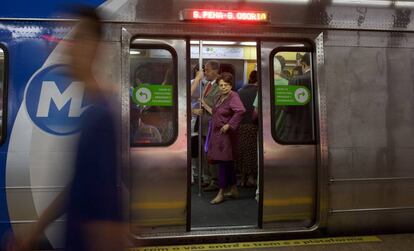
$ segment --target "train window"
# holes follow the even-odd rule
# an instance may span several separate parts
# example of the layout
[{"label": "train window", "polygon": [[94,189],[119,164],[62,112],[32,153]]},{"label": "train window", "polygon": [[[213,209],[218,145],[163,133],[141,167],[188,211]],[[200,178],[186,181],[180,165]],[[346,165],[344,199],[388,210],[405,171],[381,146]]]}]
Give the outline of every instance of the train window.
[{"label": "train window", "polygon": [[131,74],[130,79],[130,138],[131,146],[161,146],[170,145],[175,140],[177,133],[176,113],[177,109],[176,94],[176,58],[173,50],[169,48],[135,47],[130,50],[130,70]]},{"label": "train window", "polygon": [[314,142],[313,111],[313,104],[312,61],[311,52],[302,51],[297,51],[289,49],[289,51],[285,51],[275,50],[271,55],[271,81],[275,84],[271,85],[272,91],[272,134],[274,139],[278,142],[284,144],[305,144]]},{"label": "train window", "polygon": [[0,142],[3,142],[5,138],[6,132],[6,127],[5,129],[6,121],[6,105],[7,107],[6,97],[6,52],[4,48],[0,46],[0,131],[1,133],[0,138]]}]

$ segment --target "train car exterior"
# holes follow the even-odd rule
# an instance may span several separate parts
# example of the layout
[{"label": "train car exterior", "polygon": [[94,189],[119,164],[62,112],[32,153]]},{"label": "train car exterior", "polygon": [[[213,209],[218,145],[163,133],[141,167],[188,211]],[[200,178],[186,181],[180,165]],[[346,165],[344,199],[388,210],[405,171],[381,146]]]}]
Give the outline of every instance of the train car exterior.
[{"label": "train car exterior", "polygon": [[[96,66],[96,76],[102,83],[115,85],[121,102],[119,109],[121,115],[119,135],[121,139],[119,185],[125,200],[125,212],[129,221],[131,234],[135,239],[195,242],[206,239],[232,240],[294,234],[312,235],[322,231],[329,234],[364,232],[398,232],[414,230],[414,198],[410,195],[414,188],[414,172],[412,168],[414,127],[413,96],[414,25],[412,21],[414,2],[404,1],[292,1],[239,1],[149,0],[97,1],[84,1],[106,11],[101,57]],[[0,236],[9,231],[21,233],[32,223],[68,181],[77,137],[77,122],[85,105],[82,100],[83,88],[68,76],[64,49],[75,22],[49,6],[50,13],[32,13],[28,10],[5,10],[0,18],[1,82],[2,94],[0,164],[1,173],[0,194]],[[196,51],[197,47],[202,51],[203,41],[233,41],[232,55],[210,54],[209,59],[217,59],[232,65],[235,72],[254,61],[260,75],[258,144],[259,195],[253,223],[219,226],[195,225],[191,179],[191,96],[191,66],[205,55]],[[275,111],[274,58],[284,52],[309,53],[311,58],[309,94],[312,135],[304,140],[283,140],[275,130]],[[168,130],[160,132],[161,141],[135,140],[133,102],[131,92],[136,93],[132,85],[137,68],[155,64],[152,82],[161,83],[167,70],[172,74],[165,89],[169,96],[168,105],[158,110]],[[62,242],[58,233],[65,222],[61,218],[45,232],[45,246],[60,247]],[[249,41],[254,57],[245,56],[246,50],[240,45]],[[243,83],[243,73],[235,77]],[[231,12],[231,18],[221,16]],[[139,113],[152,111],[146,108]]]}]

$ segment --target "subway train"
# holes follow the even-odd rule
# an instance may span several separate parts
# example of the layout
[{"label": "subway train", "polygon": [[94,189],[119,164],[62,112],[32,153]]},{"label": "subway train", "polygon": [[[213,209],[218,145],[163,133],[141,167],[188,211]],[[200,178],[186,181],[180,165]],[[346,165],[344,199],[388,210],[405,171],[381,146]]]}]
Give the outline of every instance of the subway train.
[{"label": "subway train", "polygon": [[[102,11],[104,19],[104,36],[95,70],[100,83],[115,87],[119,101],[119,124],[120,150],[119,189],[133,245],[145,242],[163,243],[250,240],[302,236],[412,231],[414,227],[414,143],[410,143],[414,136],[414,22],[414,1],[270,0],[107,0],[78,0],[77,3],[91,5]],[[67,75],[65,47],[76,22],[61,1],[40,1],[36,7],[15,1],[0,9],[0,88],[1,92],[0,199],[0,237],[7,233],[24,234],[27,229],[69,181],[78,131],[78,123],[84,107],[82,84]],[[203,66],[208,59],[220,61],[222,71],[230,71],[235,77],[235,90],[246,84],[250,71],[258,70],[257,186],[241,189],[241,198],[215,205],[207,203],[215,195],[200,188],[200,155],[196,154],[201,147],[194,138],[199,137],[193,127],[192,105],[198,106],[191,98],[190,89],[194,66]],[[306,54],[310,55],[310,76],[307,88],[301,88],[307,99],[296,98],[297,87],[275,85],[275,57],[284,57],[283,68],[289,76],[298,65],[298,59]],[[276,114],[277,109],[306,110],[309,121],[305,123],[311,133],[305,137],[286,136]],[[62,246],[61,232],[66,219],[61,218],[45,231],[42,241],[43,248],[58,248]]]}]

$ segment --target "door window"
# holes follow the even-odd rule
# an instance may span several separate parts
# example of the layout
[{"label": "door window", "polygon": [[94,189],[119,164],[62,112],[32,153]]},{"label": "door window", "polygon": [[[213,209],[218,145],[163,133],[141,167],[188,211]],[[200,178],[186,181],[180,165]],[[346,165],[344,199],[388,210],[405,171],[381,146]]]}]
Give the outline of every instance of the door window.
[{"label": "door window", "polygon": [[177,124],[176,113],[177,109],[176,88],[176,57],[173,56],[173,51],[166,48],[157,48],[135,47],[130,50],[131,67],[130,86],[130,138],[131,146],[163,146],[172,144],[177,136]]},{"label": "door window", "polygon": [[271,55],[271,74],[270,78],[273,85],[271,85],[272,101],[272,133],[273,137],[277,142],[285,144],[291,144],[314,143],[314,138],[313,95],[312,68],[311,53],[304,51],[279,51],[275,50]]}]

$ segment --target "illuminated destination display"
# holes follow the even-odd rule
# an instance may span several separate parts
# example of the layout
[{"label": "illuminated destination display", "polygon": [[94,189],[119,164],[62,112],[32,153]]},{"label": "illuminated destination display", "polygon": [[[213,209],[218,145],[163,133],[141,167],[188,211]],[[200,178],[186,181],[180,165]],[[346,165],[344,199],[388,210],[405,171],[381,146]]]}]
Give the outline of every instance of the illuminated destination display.
[{"label": "illuminated destination display", "polygon": [[267,12],[251,11],[241,11],[219,10],[213,10],[191,9],[186,9],[181,12],[182,16],[181,15],[182,20],[200,20],[223,21],[227,21],[250,22],[257,22],[264,23],[269,22],[269,15]]}]

